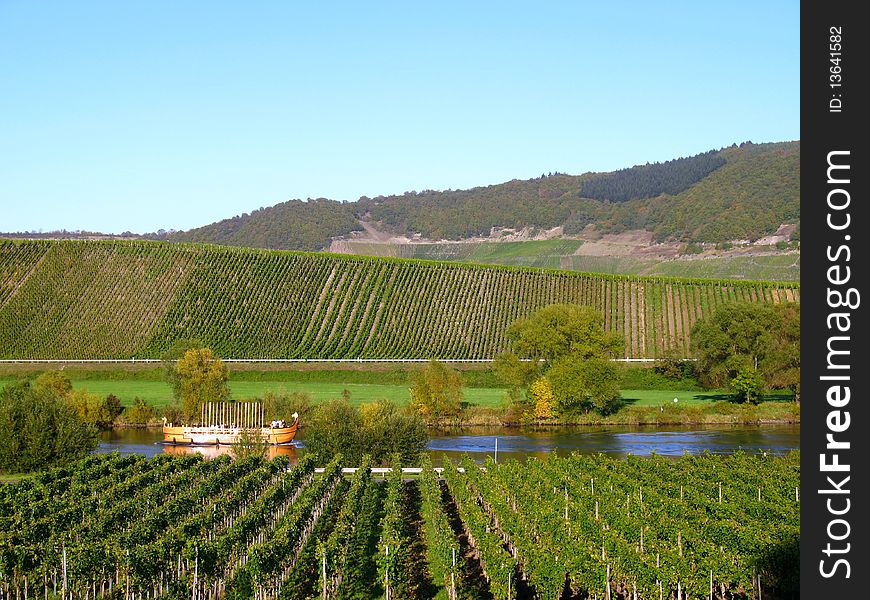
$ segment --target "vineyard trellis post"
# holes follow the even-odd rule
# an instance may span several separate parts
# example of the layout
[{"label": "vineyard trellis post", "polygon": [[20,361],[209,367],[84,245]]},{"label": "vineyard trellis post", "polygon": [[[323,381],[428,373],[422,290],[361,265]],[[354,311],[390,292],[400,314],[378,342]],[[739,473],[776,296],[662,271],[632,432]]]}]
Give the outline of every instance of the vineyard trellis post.
[{"label": "vineyard trellis post", "polygon": [[62,600],[66,600],[67,594],[67,558],[65,546],[65,543],[63,543],[62,548],[62,563],[63,579]]},{"label": "vineyard trellis post", "polygon": [[194,577],[192,589],[192,600],[197,600],[198,578],[198,546],[197,544],[195,555],[195,562]]},{"label": "vineyard trellis post", "polygon": [[323,585],[323,600],[326,600],[327,596],[327,590],[326,567],[326,554],[324,551],[322,558],[322,577]]}]

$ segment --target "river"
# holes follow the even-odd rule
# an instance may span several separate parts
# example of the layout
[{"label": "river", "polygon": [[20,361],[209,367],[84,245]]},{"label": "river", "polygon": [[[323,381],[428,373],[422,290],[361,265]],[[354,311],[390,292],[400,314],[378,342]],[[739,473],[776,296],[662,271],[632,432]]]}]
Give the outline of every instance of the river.
[{"label": "river", "polygon": [[[615,456],[656,454],[674,456],[686,453],[700,454],[706,451],[713,453],[731,453],[737,451],[783,453],[800,448],[800,425],[695,425],[662,427],[614,426],[540,428],[516,428],[494,427],[432,431],[428,448],[436,465],[444,455],[455,459],[467,453],[476,460],[483,461],[487,455],[495,456],[497,447],[498,458],[524,458],[530,456],[542,458],[553,452],[559,455],[577,453],[602,453]],[[150,457],[163,452],[173,453],[200,452],[210,457],[228,452],[230,448],[163,446],[161,429],[119,429],[102,433],[98,452],[140,453]],[[304,428],[294,447],[270,447],[270,456],[284,454],[296,459],[304,454]]]}]

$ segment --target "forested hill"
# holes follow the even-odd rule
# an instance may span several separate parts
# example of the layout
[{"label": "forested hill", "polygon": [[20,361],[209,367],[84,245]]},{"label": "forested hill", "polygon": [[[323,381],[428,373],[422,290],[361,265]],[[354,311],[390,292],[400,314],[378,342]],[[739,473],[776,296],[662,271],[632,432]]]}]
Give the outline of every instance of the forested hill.
[{"label": "forested hill", "polygon": [[348,204],[319,198],[307,202],[293,200],[189,231],[172,233],[160,238],[172,241],[190,241],[265,248],[312,250],[327,248],[332,239],[363,229],[360,221],[368,221],[396,235],[421,234],[424,238],[454,240],[489,235],[493,227],[547,229],[563,225],[565,234],[576,234],[590,225],[607,234],[633,228],[653,231],[658,240],[721,242],[737,239],[753,240],[774,233],[782,223],[799,224],[800,142],[762,144],[747,143],[661,163],[641,165],[609,173],[588,173],[583,175],[547,174],[535,179],[519,180],[466,190],[408,192],[402,195],[366,198]]}]

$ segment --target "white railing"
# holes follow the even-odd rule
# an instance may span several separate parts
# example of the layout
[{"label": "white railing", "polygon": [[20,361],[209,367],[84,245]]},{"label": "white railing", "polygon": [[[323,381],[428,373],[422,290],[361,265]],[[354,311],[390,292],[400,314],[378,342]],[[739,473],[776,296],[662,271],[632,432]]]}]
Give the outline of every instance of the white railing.
[{"label": "white railing", "polygon": [[[423,468],[419,467],[402,467],[400,471],[404,474],[422,474]],[[386,474],[392,472],[394,468],[388,467],[373,467],[370,469],[372,474]],[[341,469],[343,474],[353,474],[359,469],[355,467],[346,467]],[[326,468],[320,467],[314,469],[314,473],[323,474]],[[443,467],[433,467],[433,470],[440,475],[443,471]],[[464,473],[465,471],[464,467],[456,467],[456,471]],[[485,471],[485,467],[479,467]]]},{"label": "white railing", "polygon": [[[412,358],[362,358],[340,359],[272,359],[240,358],[221,358],[224,363],[343,363],[351,364],[356,363],[427,363],[432,359]],[[88,364],[110,364],[161,363],[162,359],[140,359],[132,358],[130,359],[0,359],[0,363],[15,364],[71,364],[75,363]],[[449,363],[492,363],[494,359],[446,359],[438,358],[438,362]],[[611,360],[615,362],[634,363],[652,363],[659,359],[647,358],[616,358]],[[682,358],[678,360],[697,360],[692,358]],[[520,359],[524,362],[531,362],[531,359]]]}]

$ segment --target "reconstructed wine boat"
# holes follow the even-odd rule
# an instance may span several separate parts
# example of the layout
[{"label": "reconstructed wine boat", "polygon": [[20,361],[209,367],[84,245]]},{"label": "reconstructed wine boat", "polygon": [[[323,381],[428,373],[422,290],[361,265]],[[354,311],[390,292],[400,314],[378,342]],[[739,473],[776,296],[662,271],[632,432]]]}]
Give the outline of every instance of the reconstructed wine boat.
[{"label": "reconstructed wine boat", "polygon": [[261,403],[231,403],[221,402],[204,405],[200,425],[187,426],[168,423],[164,417],[163,432],[163,444],[216,446],[238,444],[242,435],[246,433],[259,439],[264,443],[271,445],[291,444],[299,427],[298,413],[293,414],[294,420],[290,425],[279,419],[268,424],[263,423],[263,408]]}]

